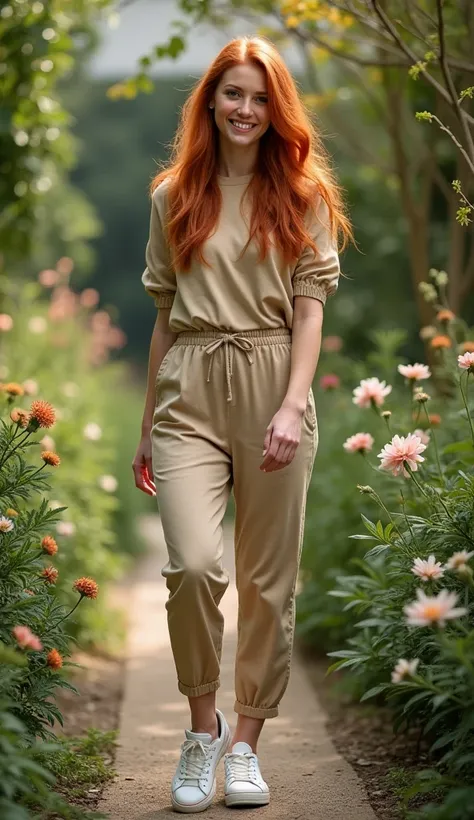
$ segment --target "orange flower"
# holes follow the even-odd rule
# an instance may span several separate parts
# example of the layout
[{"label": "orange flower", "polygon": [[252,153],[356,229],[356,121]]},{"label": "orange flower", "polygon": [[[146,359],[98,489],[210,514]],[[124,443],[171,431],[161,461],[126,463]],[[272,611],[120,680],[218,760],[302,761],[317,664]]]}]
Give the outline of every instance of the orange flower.
[{"label": "orange flower", "polygon": [[11,508],[7,508],[5,512],[5,515],[9,517],[16,517],[20,514],[15,509]]},{"label": "orange flower", "polygon": [[10,417],[13,422],[19,424],[22,428],[26,428],[29,422],[29,415],[27,411],[21,408],[14,408],[10,413]]},{"label": "orange flower", "polygon": [[47,657],[47,664],[50,668],[54,670],[58,670],[62,667],[63,663],[63,659],[57,649],[53,648],[48,652]]},{"label": "orange flower", "polygon": [[59,573],[57,569],[51,566],[43,569],[41,575],[44,579],[45,583],[52,584],[56,583]]},{"label": "orange flower", "polygon": [[31,403],[30,414],[31,420],[30,427],[35,430],[39,427],[50,428],[55,424],[56,416],[53,406],[48,402],[41,400],[36,400]]},{"label": "orange flower", "polygon": [[11,396],[22,396],[24,393],[24,389],[21,385],[17,383],[12,382],[10,383],[4,383],[2,388],[4,392],[8,393]]},{"label": "orange flower", "polygon": [[92,578],[83,577],[76,580],[73,585],[74,590],[80,593],[81,597],[87,597],[92,599],[97,597],[98,591],[98,585]]},{"label": "orange flower", "polygon": [[445,335],[437,335],[431,339],[430,343],[433,348],[437,349],[446,348],[450,348],[452,345],[451,339]]},{"label": "orange flower", "polygon": [[41,540],[41,545],[44,552],[51,556],[52,556],[58,551],[58,547],[55,539],[51,536],[46,536]]},{"label": "orange flower", "polygon": [[474,341],[470,340],[468,340],[460,344],[459,348],[461,353],[470,352],[474,352]]},{"label": "orange flower", "polygon": [[41,458],[48,464],[55,467],[60,464],[61,460],[58,454],[47,450],[46,450],[41,453]]},{"label": "orange flower", "polygon": [[455,315],[451,310],[447,309],[441,309],[438,313],[436,317],[438,321],[443,322],[447,322],[451,321],[455,319]]},{"label": "orange flower", "polygon": [[432,426],[438,426],[441,422],[441,417],[439,414],[433,413],[429,415],[429,420]]}]

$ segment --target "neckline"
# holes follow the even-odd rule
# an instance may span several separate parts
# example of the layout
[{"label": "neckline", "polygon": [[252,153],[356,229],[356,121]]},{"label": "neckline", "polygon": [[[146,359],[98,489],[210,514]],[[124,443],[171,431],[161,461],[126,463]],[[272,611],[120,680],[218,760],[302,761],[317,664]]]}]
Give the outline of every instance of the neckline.
[{"label": "neckline", "polygon": [[250,182],[254,175],[253,173],[248,174],[240,176],[228,177],[217,174],[217,178],[219,185],[239,185],[246,184]]}]

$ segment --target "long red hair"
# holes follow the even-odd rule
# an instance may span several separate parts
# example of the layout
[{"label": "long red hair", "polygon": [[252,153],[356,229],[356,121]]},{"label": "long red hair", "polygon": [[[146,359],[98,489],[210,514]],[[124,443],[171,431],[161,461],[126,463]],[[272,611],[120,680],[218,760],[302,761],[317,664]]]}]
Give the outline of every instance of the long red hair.
[{"label": "long red hair", "polygon": [[218,130],[208,106],[223,73],[230,68],[250,61],[264,70],[267,80],[270,126],[260,140],[257,167],[247,190],[252,202],[249,243],[254,236],[260,248],[260,260],[264,259],[269,247],[269,234],[273,231],[274,241],[286,262],[296,261],[306,245],[317,251],[316,245],[305,228],[305,213],[316,206],[319,194],[328,205],[331,234],[343,249],[353,234],[345,209],[340,186],[336,182],[327,152],[298,92],[294,80],[275,46],[265,37],[245,37],[232,40],[222,49],[184,103],[169,162],[153,179],[150,188],[151,194],[163,180],[170,178],[168,188],[167,236],[175,267],[187,272],[195,252],[202,263],[207,264],[203,254],[203,245],[217,225],[221,204],[221,195],[217,180],[218,168]]}]

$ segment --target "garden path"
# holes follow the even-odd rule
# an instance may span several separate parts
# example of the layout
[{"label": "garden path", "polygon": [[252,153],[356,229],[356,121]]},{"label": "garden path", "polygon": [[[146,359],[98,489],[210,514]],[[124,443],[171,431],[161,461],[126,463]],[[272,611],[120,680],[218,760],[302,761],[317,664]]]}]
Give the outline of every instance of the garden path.
[{"label": "garden path", "polygon": [[[166,551],[159,516],[149,516],[142,520],[145,536],[151,551],[138,567],[129,598],[129,626],[125,688],[121,714],[119,744],[116,762],[117,777],[106,791],[98,808],[112,820],[157,820],[179,817],[170,806],[169,788],[186,727],[189,723],[187,699],[177,691],[175,670],[169,645],[165,606],[168,593],[160,570],[166,561]],[[302,663],[295,651],[289,685],[282,702],[279,716],[266,722],[259,744],[259,758],[263,775],[270,787],[271,801],[267,807],[238,810],[239,817],[258,817],[262,820],[376,820],[361,783],[352,768],[337,753],[325,729],[326,718],[308,680]],[[216,704],[225,713],[232,730],[235,725],[233,676],[236,631],[237,595],[233,575],[232,526],[226,526],[224,564],[231,574],[231,582],[221,602],[226,625],[221,671],[221,685]],[[223,800],[223,763],[218,769],[216,798],[212,806],[203,813],[207,820],[230,819]]]}]

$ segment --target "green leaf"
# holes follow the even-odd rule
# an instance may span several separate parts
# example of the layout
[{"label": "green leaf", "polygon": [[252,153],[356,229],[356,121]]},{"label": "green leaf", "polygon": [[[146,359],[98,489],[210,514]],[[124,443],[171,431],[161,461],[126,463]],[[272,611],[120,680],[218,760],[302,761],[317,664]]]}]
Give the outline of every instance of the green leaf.
[{"label": "green leaf", "polygon": [[384,684],[379,684],[373,687],[363,694],[361,698],[360,697],[360,702],[365,701],[381,693],[386,690],[389,684],[383,683]]}]

